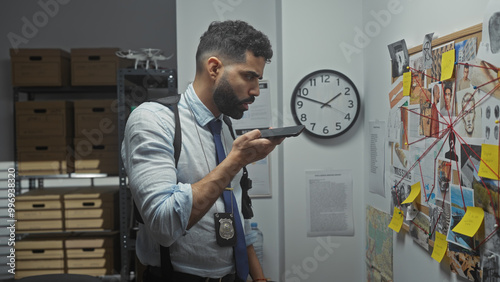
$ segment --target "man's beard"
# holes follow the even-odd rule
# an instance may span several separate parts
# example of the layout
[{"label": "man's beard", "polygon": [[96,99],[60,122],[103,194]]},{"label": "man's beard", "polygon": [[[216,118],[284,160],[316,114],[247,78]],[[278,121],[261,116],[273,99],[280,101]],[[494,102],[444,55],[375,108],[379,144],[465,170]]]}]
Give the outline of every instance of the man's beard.
[{"label": "man's beard", "polygon": [[220,82],[217,86],[214,92],[213,97],[215,103],[221,113],[235,119],[241,119],[245,110],[241,106],[241,104],[255,101],[255,97],[251,96],[250,98],[240,101],[235,94],[233,89],[225,77],[222,77]]}]

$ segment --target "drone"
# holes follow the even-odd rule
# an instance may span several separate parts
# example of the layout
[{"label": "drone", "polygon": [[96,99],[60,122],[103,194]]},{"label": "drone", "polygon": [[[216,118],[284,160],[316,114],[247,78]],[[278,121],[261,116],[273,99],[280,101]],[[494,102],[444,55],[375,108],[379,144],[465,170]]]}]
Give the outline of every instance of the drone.
[{"label": "drone", "polygon": [[[141,48],[140,51],[129,50],[127,51],[116,51],[116,55],[121,58],[132,59],[136,61],[134,67],[136,70],[140,62],[144,69],[149,69],[151,60],[154,64],[154,68],[158,70],[158,61],[169,60],[175,55],[173,54],[167,57],[163,55],[161,49],[147,48]],[[145,66],[141,62],[146,62]]]}]

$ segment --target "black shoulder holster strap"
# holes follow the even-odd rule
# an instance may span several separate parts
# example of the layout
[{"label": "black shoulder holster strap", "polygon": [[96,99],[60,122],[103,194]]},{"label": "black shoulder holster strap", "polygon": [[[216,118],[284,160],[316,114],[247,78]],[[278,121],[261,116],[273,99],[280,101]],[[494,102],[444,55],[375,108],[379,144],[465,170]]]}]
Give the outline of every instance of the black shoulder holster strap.
[{"label": "black shoulder holster strap", "polygon": [[[178,163],[181,150],[182,138],[180,119],[178,108],[178,103],[180,99],[181,95],[173,95],[160,98],[152,101],[152,102],[156,102],[170,108],[174,114],[175,124],[174,139],[173,143],[174,151],[174,157],[176,168]],[[247,191],[252,188],[252,182],[248,175],[247,167],[243,167],[243,174],[240,181],[240,185],[242,189],[242,203],[241,210],[245,220],[253,217],[251,199]],[[162,276],[170,279],[166,281],[172,281],[173,268],[170,257],[169,248],[164,246],[160,245],[160,252]],[[228,116],[223,116],[223,120],[229,128],[232,138],[236,139],[231,121]],[[138,222],[144,224],[144,222],[134,202],[134,216]]]}]

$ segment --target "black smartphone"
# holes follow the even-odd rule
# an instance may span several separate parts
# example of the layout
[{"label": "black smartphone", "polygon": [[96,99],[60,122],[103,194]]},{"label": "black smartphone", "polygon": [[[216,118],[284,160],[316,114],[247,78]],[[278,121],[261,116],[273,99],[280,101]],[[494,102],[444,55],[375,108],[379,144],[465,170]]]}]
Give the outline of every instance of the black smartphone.
[{"label": "black smartphone", "polygon": [[302,133],[305,127],[304,125],[297,125],[295,126],[291,126],[279,128],[266,129],[260,130],[261,134],[261,138],[284,137],[293,137],[297,136]]}]

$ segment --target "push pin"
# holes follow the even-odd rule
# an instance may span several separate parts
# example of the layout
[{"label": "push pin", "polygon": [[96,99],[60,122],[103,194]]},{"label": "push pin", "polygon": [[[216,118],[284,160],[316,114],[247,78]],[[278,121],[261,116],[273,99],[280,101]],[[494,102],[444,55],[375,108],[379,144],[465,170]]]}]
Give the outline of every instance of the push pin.
[{"label": "push pin", "polygon": [[477,86],[473,86],[473,89],[477,89]]},{"label": "push pin", "polygon": [[494,227],[495,229],[498,228],[498,224],[494,224]]},{"label": "push pin", "polygon": [[439,81],[438,84],[442,84],[442,81]]},{"label": "push pin", "polygon": [[499,120],[494,120],[496,121],[494,122],[498,124],[499,122]]}]

